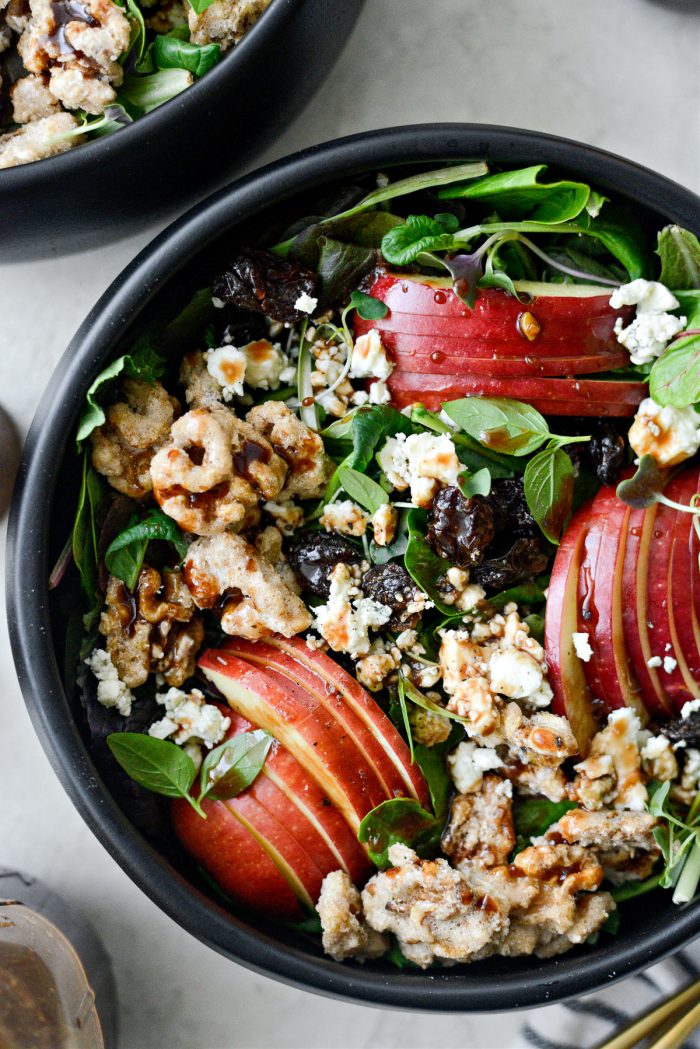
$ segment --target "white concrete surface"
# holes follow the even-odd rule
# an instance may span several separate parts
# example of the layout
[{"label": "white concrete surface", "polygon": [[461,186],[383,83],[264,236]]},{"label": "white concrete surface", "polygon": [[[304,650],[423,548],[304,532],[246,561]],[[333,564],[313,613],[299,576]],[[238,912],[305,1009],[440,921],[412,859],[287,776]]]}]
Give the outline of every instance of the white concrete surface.
[{"label": "white concrete surface", "polygon": [[[544,130],[597,144],[643,162],[695,189],[700,188],[700,10],[697,0],[490,0],[367,0],[366,11],[326,89],[262,159],[272,159],[314,142],[369,128],[422,121],[463,120],[499,123]],[[0,624],[0,758],[4,787],[0,804],[0,864],[14,864],[36,873],[84,909],[101,932],[115,962],[121,999],[122,1049],[374,1049],[438,1047],[442,1049],[502,1049],[510,1044],[522,1016],[431,1016],[383,1011],[331,1002],[257,977],[223,959],[185,934],[136,889],[87,830],[61,789],[31,729],[16,682],[4,622]],[[76,257],[10,266],[0,264],[0,398],[24,431],[68,339],[101,292],[155,231],[145,231],[140,237]]]}]

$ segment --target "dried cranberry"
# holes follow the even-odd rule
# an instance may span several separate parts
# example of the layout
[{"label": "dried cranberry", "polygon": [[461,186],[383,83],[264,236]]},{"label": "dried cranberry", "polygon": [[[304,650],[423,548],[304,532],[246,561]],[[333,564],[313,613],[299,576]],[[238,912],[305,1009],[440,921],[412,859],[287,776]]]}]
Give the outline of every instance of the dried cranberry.
[{"label": "dried cranberry", "polygon": [[470,575],[473,581],[488,589],[502,590],[511,587],[524,580],[531,579],[545,571],[548,565],[549,559],[537,538],[518,538],[502,556],[489,559],[473,569]]},{"label": "dried cranberry", "polygon": [[692,748],[700,748],[700,711],[695,711],[685,718],[680,718],[663,727],[661,731],[672,743],[677,743],[682,742]]},{"label": "dried cranberry", "polygon": [[408,612],[407,607],[414,599],[416,586],[404,567],[394,561],[374,566],[362,577],[361,586],[366,596],[391,608],[393,613],[387,624],[388,629],[399,631],[416,626],[421,616],[420,612]]},{"label": "dried cranberry", "polygon": [[240,251],[230,262],[228,267],[212,284],[212,294],[227,303],[242,309],[264,314],[279,322],[291,322],[296,321],[306,315],[295,308],[296,301],[303,294],[318,298],[319,280],[317,274],[303,268],[297,263],[282,259],[266,251],[254,249]]},{"label": "dried cranberry", "polygon": [[347,540],[338,534],[307,530],[300,534],[288,553],[288,558],[301,588],[323,598],[328,598],[330,591],[330,574],[334,566],[341,562],[350,564],[359,563],[362,559],[362,552]]},{"label": "dried cranberry", "polygon": [[516,477],[511,479],[498,479],[493,481],[489,497],[489,501],[493,509],[495,526],[497,533],[505,533],[509,541],[513,539],[533,536],[538,534],[538,527],[531,514],[526,502],[522,477]]},{"label": "dried cranberry", "polygon": [[451,486],[440,490],[433,500],[426,539],[438,555],[447,559],[454,565],[464,568],[479,564],[484,560],[485,552],[495,535],[493,508],[487,498],[477,494],[467,499],[457,487]]}]

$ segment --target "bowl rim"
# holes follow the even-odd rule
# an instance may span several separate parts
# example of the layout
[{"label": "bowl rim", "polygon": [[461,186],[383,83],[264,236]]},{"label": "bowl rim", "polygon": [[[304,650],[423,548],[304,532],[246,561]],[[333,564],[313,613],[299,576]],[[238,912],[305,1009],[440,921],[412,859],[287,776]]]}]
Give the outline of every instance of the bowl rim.
[{"label": "bowl rim", "polygon": [[326,142],[263,167],[214,194],[157,236],[119,275],[95,305],[65,351],[40,402],[25,445],[10,516],[7,549],[7,603],[11,643],[20,684],[34,728],[65,790],[95,835],[137,885],[180,926],[221,953],[255,971],[322,994],[368,1004],[438,1011],[495,1011],[548,1004],[588,992],[633,974],[685,945],[700,933],[700,900],[679,910],[671,927],[660,928],[626,945],[615,940],[606,950],[604,968],[596,954],[533,962],[532,971],[480,975],[477,968],[455,980],[448,970],[423,974],[371,971],[318,958],[284,944],[233,916],[185,880],[130,824],[97,776],[73,719],[65,719],[66,700],[54,650],[45,643],[51,632],[48,599],[48,533],[57,473],[53,465],[64,456],[86,388],[122,338],[122,331],[183,267],[235,224],[299,193],[353,174],[411,162],[424,165],[457,159],[489,157],[508,163],[548,162],[575,172],[604,188],[613,187],[633,201],[663,214],[668,220],[699,230],[700,200],[696,194],[642,166],[605,151],[556,136],[512,128],[470,124],[430,124],[387,128]]},{"label": "bowl rim", "polygon": [[259,45],[263,50],[268,41],[275,36],[281,22],[309,0],[271,0],[269,5],[238,43],[228,51],[214,67],[179,94],[115,132],[84,143],[61,154],[0,170],[0,191],[23,190],[34,175],[38,181],[45,178],[71,179],[81,165],[111,161],[115,152],[149,147],[150,139],[167,131],[163,125],[181,120],[184,126],[207,91],[215,92],[224,89],[226,81],[232,76],[240,65],[252,58],[253,51]]}]

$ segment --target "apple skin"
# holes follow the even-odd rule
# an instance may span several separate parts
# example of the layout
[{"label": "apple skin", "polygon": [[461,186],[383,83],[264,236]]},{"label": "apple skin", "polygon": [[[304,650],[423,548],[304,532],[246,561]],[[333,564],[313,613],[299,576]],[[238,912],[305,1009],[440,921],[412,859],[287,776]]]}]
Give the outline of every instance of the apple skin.
[{"label": "apple skin", "polygon": [[578,626],[578,582],[584,555],[584,543],[588,509],[586,504],[574,514],[563,536],[555,558],[550,580],[545,615],[545,649],[549,672],[549,679],[554,695],[552,703],[553,712],[569,719],[582,756],[587,754],[591,740],[598,729],[595,703],[588,686],[582,662],[575,653],[572,637]]},{"label": "apple skin", "polygon": [[[617,319],[629,320],[634,311],[629,308],[614,310],[609,306],[610,290],[576,287],[576,294],[568,289],[562,294],[562,286],[552,286],[551,294],[535,294],[526,302],[521,302],[503,289],[478,289],[474,309],[470,310],[453,291],[449,280],[383,273],[375,279],[369,293],[389,306],[390,314],[378,321],[366,321],[356,315],[355,330],[358,335],[374,327],[381,331],[395,331],[408,334],[449,337],[475,343],[482,351],[477,356],[501,355],[510,351],[515,356],[524,356],[536,347],[538,355],[544,357],[559,355],[581,357],[619,350],[614,328]],[[531,343],[521,331],[520,319],[524,313],[531,313],[539,321],[540,331]],[[533,288],[549,290],[546,285],[532,285]]]},{"label": "apple skin", "polygon": [[357,745],[363,759],[374,772],[381,783],[386,797],[403,795],[427,802],[426,785],[416,766],[410,764],[410,752],[404,741],[370,694],[325,653],[308,648],[303,640],[294,637],[289,639],[273,638],[255,642],[236,638],[226,642],[223,647],[248,662],[274,670],[308,691],[315,699],[343,728]]},{"label": "apple skin", "polygon": [[225,698],[232,709],[272,735],[303,765],[345,817],[355,834],[367,812],[386,799],[387,795],[373,770],[368,766],[354,742],[340,724],[307,692],[275,672],[257,667],[225,650],[207,650],[199,659],[199,667]]},{"label": "apple skin", "polygon": [[506,397],[527,402],[545,415],[625,417],[633,417],[638,406],[647,394],[647,386],[642,382],[544,377],[502,378],[496,377],[419,375],[393,372],[387,383],[393,404],[400,409],[418,403],[431,410],[440,410],[443,403],[468,396]]},{"label": "apple skin", "polygon": [[[678,513],[675,520],[671,559],[672,563],[669,607],[675,633],[678,639],[678,648],[684,656],[690,673],[693,680],[700,680],[700,572],[696,570],[698,563],[699,542],[691,514]],[[692,498],[700,489],[700,468],[685,470],[669,487],[669,497],[685,505],[690,505]],[[688,563],[692,568],[688,572]]]},{"label": "apple skin", "polygon": [[[341,814],[296,759],[275,741],[263,769],[251,786],[234,798],[223,801],[205,800],[202,804],[208,819],[202,819],[184,799],[175,799],[171,805],[171,816],[175,830],[185,848],[215,879],[225,892],[244,906],[271,917],[296,919],[316,903],[323,878],[330,871],[343,868],[355,882],[361,882],[370,872],[371,866],[362,848]],[[227,738],[252,729],[251,723],[234,713]]]}]

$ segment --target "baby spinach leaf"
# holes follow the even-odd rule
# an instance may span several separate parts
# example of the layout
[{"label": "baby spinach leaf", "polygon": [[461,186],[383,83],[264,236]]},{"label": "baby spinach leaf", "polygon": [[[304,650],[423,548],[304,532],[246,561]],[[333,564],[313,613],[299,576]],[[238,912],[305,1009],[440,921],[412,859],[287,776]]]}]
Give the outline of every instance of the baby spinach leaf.
[{"label": "baby spinach leaf", "polygon": [[144,520],[133,518],[128,527],[117,536],[108,547],[105,554],[105,564],[109,572],[124,582],[131,591],[135,588],[149,542],[153,539],[169,541],[174,545],[180,560],[184,559],[188,546],[183,534],[175,522],[158,508],[153,508]]},{"label": "baby spinach leaf", "polygon": [[670,288],[679,290],[700,289],[700,242],[694,234],[676,225],[669,225],[659,232],[656,251],[661,260],[660,282]]},{"label": "baby spinach leaf", "polygon": [[668,480],[668,471],[662,470],[652,455],[643,455],[634,476],[623,481],[618,486],[616,492],[617,496],[621,501],[635,509],[645,509],[657,502]]},{"label": "baby spinach leaf", "polygon": [[405,266],[415,261],[418,255],[425,251],[448,250],[454,247],[453,237],[440,222],[425,215],[409,215],[403,225],[397,226],[387,232],[382,241],[381,250],[385,260],[394,265]]},{"label": "baby spinach leaf", "polygon": [[196,776],[196,768],[193,760],[183,749],[171,741],[163,740],[139,732],[111,733],[105,740],[114,757],[130,778],[146,789],[168,797],[184,797],[200,815],[204,816],[199,804],[189,793]]},{"label": "baby spinach leaf", "polygon": [[[507,171],[487,176],[464,185],[457,184],[437,191],[437,196],[441,199],[477,200],[501,213],[518,217],[529,217],[539,222],[556,223],[573,220],[585,210],[591,196],[591,190],[586,184],[566,180],[550,183],[539,182],[539,175],[548,169],[545,164],[512,171]],[[596,194],[596,203],[600,198]]]},{"label": "baby spinach leaf", "polygon": [[358,832],[358,840],[367,846],[370,859],[379,869],[389,869],[391,865],[388,855],[389,848],[396,843],[404,844],[415,850],[420,857],[427,858],[433,855],[439,846],[442,824],[433,816],[422,808],[418,801],[406,798],[394,798],[383,802],[370,811],[361,822]]},{"label": "baby spinach leaf", "polygon": [[567,521],[572,511],[574,484],[574,475],[572,462],[567,453],[555,445],[550,445],[531,459],[527,464],[524,475],[524,493],[530,512],[548,540],[557,545]]},{"label": "baby spinach leaf", "polygon": [[409,959],[405,956],[396,942],[393,942],[388,951],[383,955],[383,959],[391,964],[396,968],[400,970],[416,970],[420,968],[417,964]]},{"label": "baby spinach leaf", "polygon": [[389,497],[382,487],[368,476],[348,466],[340,465],[338,473],[341,486],[352,500],[373,514],[383,505],[389,502]]},{"label": "baby spinach leaf", "polygon": [[447,755],[464,736],[464,730],[459,724],[453,724],[448,739],[443,742],[430,747],[419,743],[414,744],[415,761],[422,773],[428,785],[432,806],[436,819],[444,822],[447,816],[449,801],[453,787],[447,764]]},{"label": "baby spinach leaf", "polygon": [[427,515],[425,510],[410,510],[408,517],[408,542],[404,558],[405,568],[418,587],[428,596],[443,615],[454,614],[454,609],[443,601],[437,588],[438,582],[452,566],[450,562],[436,554],[425,538],[427,523]]},{"label": "baby spinach leaf", "polygon": [[484,496],[489,495],[491,488],[491,475],[488,469],[484,467],[472,474],[464,473],[460,474],[458,478],[458,485],[463,495],[467,498],[477,494]]},{"label": "baby spinach leaf", "polygon": [[532,838],[541,836],[567,812],[576,807],[576,803],[570,801],[554,802],[541,797],[518,799],[513,808],[513,817],[517,840],[515,849],[516,853],[530,846]]},{"label": "baby spinach leaf", "polygon": [[369,320],[381,319],[385,317],[389,311],[387,305],[379,299],[357,290],[352,292],[350,299],[350,306],[354,308],[362,319]]},{"label": "baby spinach leaf", "polygon": [[549,428],[541,413],[526,403],[504,398],[468,397],[443,404],[443,410],[465,432],[485,447],[516,456],[526,455],[537,449],[550,435]]},{"label": "baby spinach leaf", "polygon": [[548,584],[548,577],[544,576],[532,581],[525,582],[501,592],[488,599],[489,603],[495,610],[500,611],[509,603],[514,602],[519,605],[535,605],[544,603],[546,599],[544,591]]},{"label": "baby spinach leaf", "polygon": [[252,784],[262,769],[273,741],[272,737],[262,730],[257,729],[234,736],[209,752],[203,762],[200,775],[200,803],[205,797],[217,800],[224,800],[235,797]]},{"label": "baby spinach leaf", "polygon": [[700,399],[700,334],[694,334],[676,339],[654,363],[649,376],[649,394],[658,405],[682,408],[697,403]]},{"label": "baby spinach leaf", "polygon": [[544,635],[545,621],[543,616],[535,613],[533,613],[525,617],[524,621],[530,629],[530,635],[536,639],[540,644],[544,644]]},{"label": "baby spinach leaf", "polygon": [[152,348],[149,343],[144,343],[131,353],[118,358],[99,373],[90,386],[86,395],[87,404],[81,416],[76,437],[78,444],[87,438],[93,430],[105,422],[105,414],[97,399],[98,395],[109,382],[122,374],[129,377],[153,384],[163,375],[165,361]]},{"label": "baby spinach leaf", "polygon": [[153,43],[153,57],[155,64],[160,70],[169,69],[185,69],[197,77],[201,77],[218,63],[221,57],[221,47],[215,43],[204,45],[195,44],[186,39],[181,39],[178,33],[175,31],[164,35],[157,35]]},{"label": "baby spinach leaf", "polygon": [[193,84],[193,76],[188,70],[180,68],[166,68],[149,75],[130,76],[125,77],[123,84],[119,91],[118,100],[127,102],[136,107],[143,113],[148,113],[155,109],[177,95]]}]

